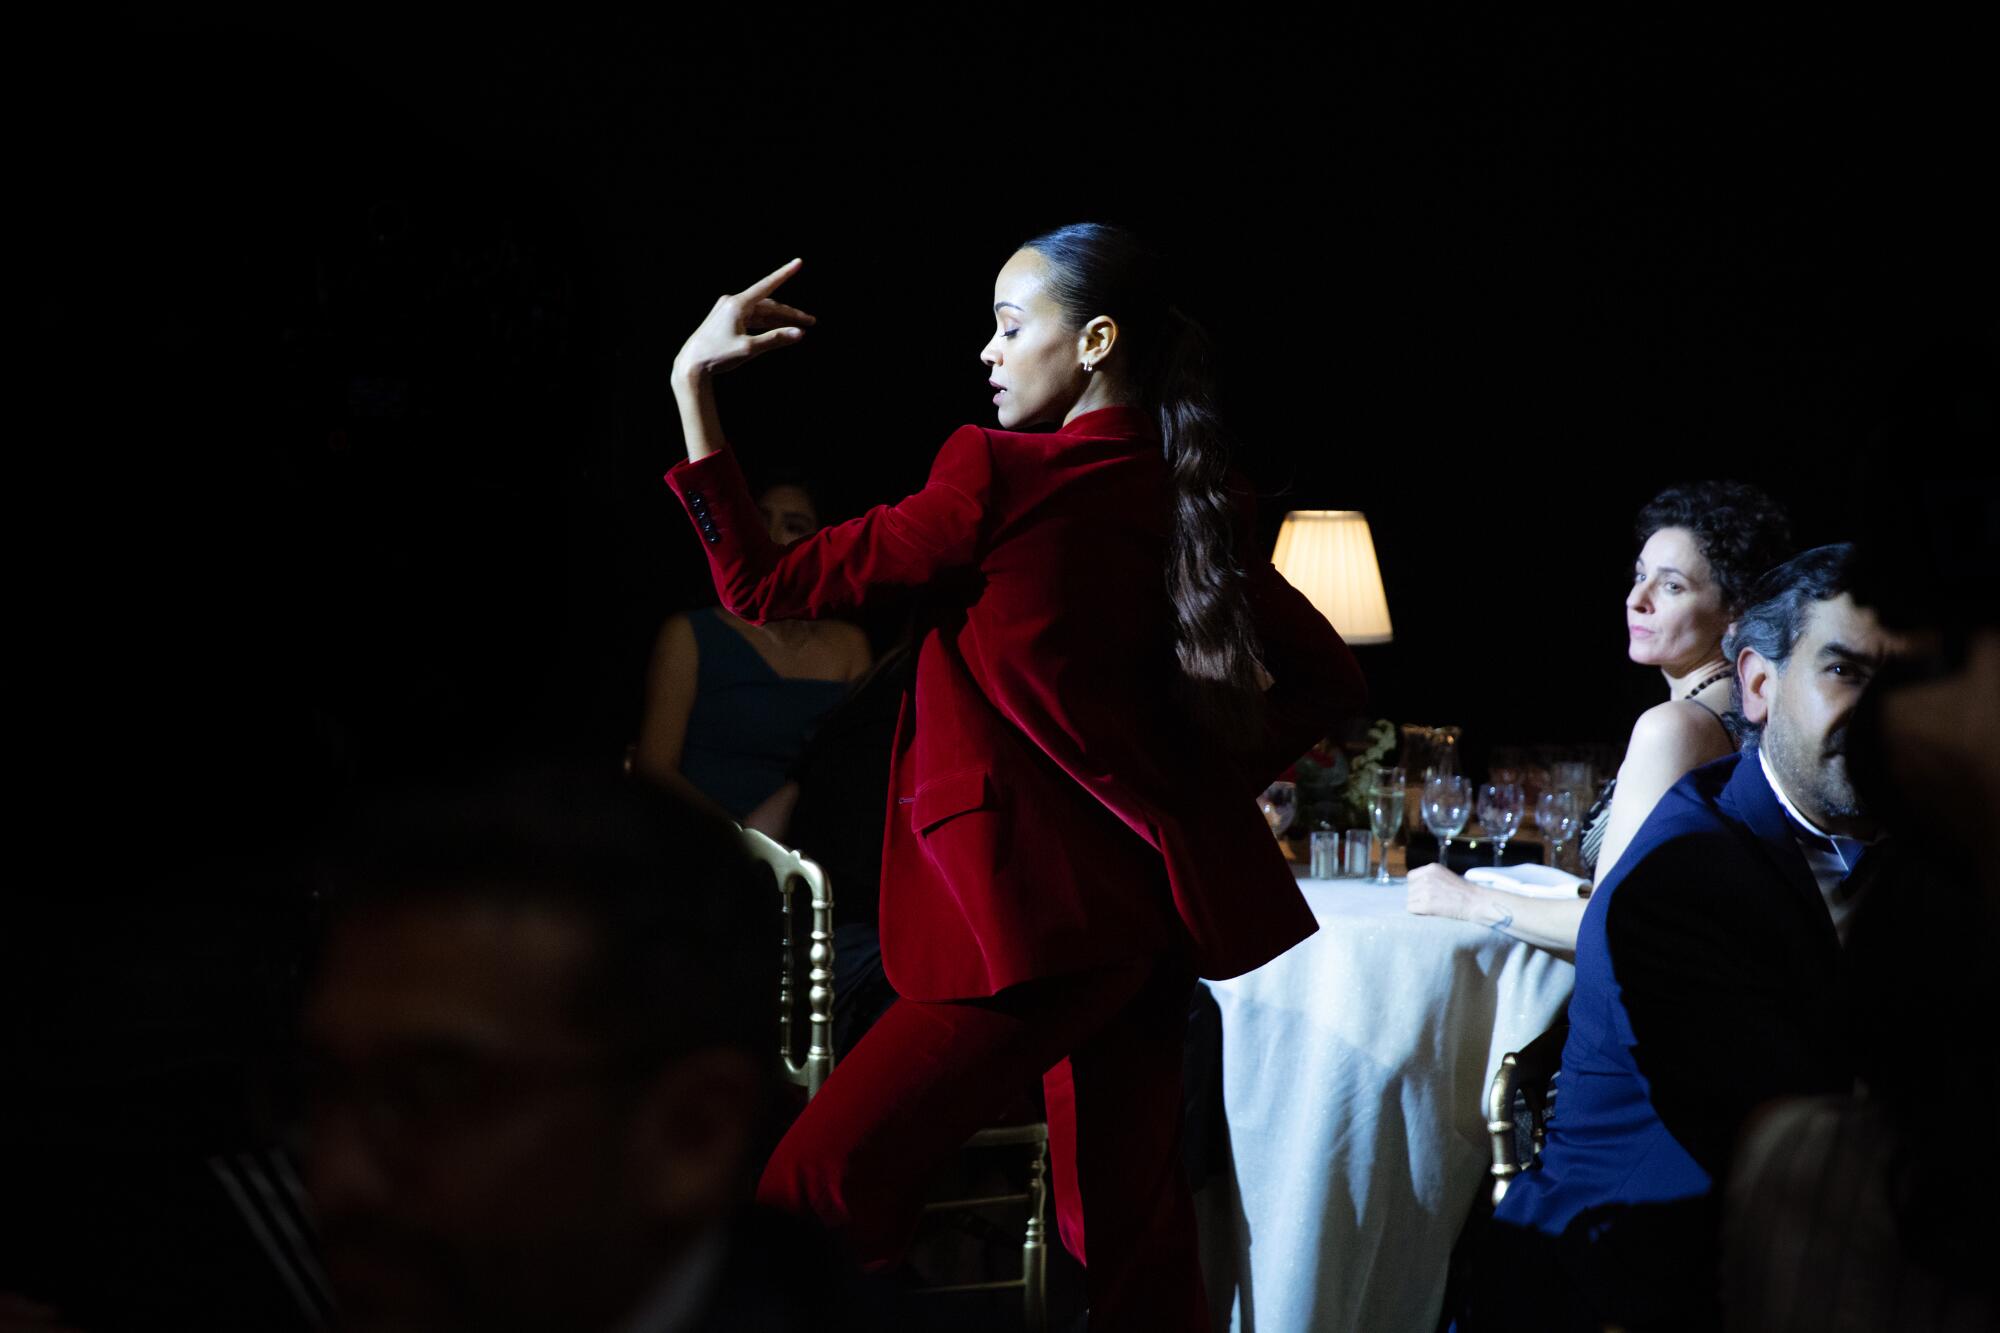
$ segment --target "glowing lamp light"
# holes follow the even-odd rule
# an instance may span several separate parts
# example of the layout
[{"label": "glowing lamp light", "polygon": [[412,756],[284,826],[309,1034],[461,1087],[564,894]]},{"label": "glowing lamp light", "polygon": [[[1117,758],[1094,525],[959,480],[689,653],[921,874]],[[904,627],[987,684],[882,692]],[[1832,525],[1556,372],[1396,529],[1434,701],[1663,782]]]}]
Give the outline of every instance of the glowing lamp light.
[{"label": "glowing lamp light", "polygon": [[1271,560],[1284,577],[1321,611],[1348,645],[1380,645],[1393,641],[1393,629],[1368,520],[1360,510],[1291,511],[1284,517]]}]

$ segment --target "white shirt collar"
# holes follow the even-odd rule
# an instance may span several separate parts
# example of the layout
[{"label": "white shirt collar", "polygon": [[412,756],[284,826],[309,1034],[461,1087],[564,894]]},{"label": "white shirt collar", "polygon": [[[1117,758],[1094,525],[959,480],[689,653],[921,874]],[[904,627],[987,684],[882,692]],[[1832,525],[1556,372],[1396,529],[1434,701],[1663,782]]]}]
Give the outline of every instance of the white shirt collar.
[{"label": "white shirt collar", "polygon": [[1770,788],[1791,822],[1794,841],[1804,856],[1842,944],[1846,942],[1849,925],[1866,884],[1850,880],[1849,873],[1853,868],[1834,839],[1802,814],[1786,793],[1760,744],[1756,749],[1762,771]]},{"label": "white shirt collar", "polygon": [[1764,748],[1761,744],[1756,747],[1761,767],[1768,784],[1787,815],[1808,832],[1821,838],[1830,840],[1832,836],[1821,829],[1801,812],[1788,795],[1769,761]]}]

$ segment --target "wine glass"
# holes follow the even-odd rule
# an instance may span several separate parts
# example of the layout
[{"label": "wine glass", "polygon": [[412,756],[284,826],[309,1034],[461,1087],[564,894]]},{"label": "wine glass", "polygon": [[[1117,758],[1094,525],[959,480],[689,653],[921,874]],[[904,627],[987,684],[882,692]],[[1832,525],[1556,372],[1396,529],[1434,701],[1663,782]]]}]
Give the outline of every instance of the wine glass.
[{"label": "wine glass", "polygon": [[1536,803],[1536,823],[1551,844],[1550,865],[1559,869],[1563,845],[1576,830],[1580,820],[1576,792],[1568,787],[1543,792]]},{"label": "wine glass", "polygon": [[1518,829],[1526,813],[1525,795],[1519,784],[1508,781],[1487,784],[1482,787],[1478,805],[1478,818],[1494,844],[1494,865],[1501,865],[1506,843]]},{"label": "wine glass", "polygon": [[1373,882],[1380,886],[1392,883],[1388,868],[1388,854],[1391,841],[1402,829],[1405,817],[1407,792],[1404,769],[1392,768],[1379,770],[1369,792],[1369,807],[1371,830],[1381,849],[1380,866]]},{"label": "wine glass", "polygon": [[1279,781],[1271,784],[1259,798],[1258,804],[1274,837],[1282,837],[1292,823],[1296,813],[1296,783],[1288,781]]},{"label": "wine glass", "polygon": [[1425,824],[1439,841],[1438,864],[1443,865],[1450,840],[1462,830],[1471,812],[1472,803],[1470,783],[1463,776],[1440,774],[1427,779],[1423,792],[1422,811]]}]

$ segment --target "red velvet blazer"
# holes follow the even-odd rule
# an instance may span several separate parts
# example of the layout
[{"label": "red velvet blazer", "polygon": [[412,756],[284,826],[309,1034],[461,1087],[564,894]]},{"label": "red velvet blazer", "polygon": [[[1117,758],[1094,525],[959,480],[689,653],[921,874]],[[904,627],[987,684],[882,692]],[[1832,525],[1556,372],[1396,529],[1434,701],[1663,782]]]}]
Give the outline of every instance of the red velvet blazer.
[{"label": "red velvet blazer", "polygon": [[884,969],[899,994],[922,1001],[986,996],[1023,981],[1178,951],[1204,976],[1229,977],[1258,966],[1315,930],[1315,922],[1253,801],[1262,786],[1365,700],[1365,685],[1352,655],[1323,617],[1262,558],[1249,558],[1249,594],[1268,673],[1267,726],[1248,764],[1222,762],[1192,739],[1190,720],[1176,713],[1169,604],[1164,589],[1170,484],[1154,425],[1138,409],[1114,407],[1081,415],[1053,435],[962,427],[945,442],[921,491],[784,547],[774,545],[733,456],[726,450],[666,474],[703,537],[722,602],[751,621],[841,614],[887,588],[925,589],[914,688],[904,700],[893,751],[880,909]]}]

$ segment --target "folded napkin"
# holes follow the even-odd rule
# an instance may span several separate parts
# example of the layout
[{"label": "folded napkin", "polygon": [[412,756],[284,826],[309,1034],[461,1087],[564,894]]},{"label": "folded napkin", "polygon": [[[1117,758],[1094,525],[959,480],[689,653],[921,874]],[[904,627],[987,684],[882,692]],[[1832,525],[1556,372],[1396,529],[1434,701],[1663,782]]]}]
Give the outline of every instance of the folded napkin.
[{"label": "folded napkin", "polygon": [[1576,899],[1579,895],[1579,889],[1590,882],[1547,865],[1520,864],[1503,867],[1480,867],[1467,870],[1464,876],[1467,881],[1480,886],[1528,897],[1556,899]]}]

